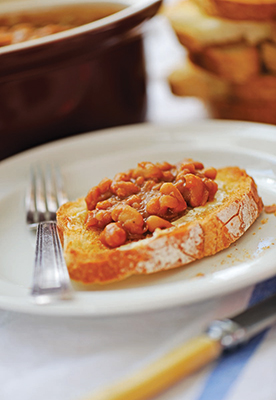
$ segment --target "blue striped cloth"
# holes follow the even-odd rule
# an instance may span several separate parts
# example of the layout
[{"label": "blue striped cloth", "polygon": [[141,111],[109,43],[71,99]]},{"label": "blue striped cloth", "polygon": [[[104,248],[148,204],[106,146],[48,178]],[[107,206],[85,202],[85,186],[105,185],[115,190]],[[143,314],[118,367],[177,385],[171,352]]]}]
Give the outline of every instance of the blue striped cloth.
[{"label": "blue striped cloth", "polygon": [[[197,399],[198,400],[225,400],[230,390],[234,386],[247,363],[264,339],[268,331],[264,331],[258,335],[246,345],[242,347],[237,351],[228,353],[221,357],[215,366],[204,386],[202,391]],[[249,307],[267,298],[276,292],[276,277],[267,280],[256,285],[252,293],[248,306]],[[276,370],[275,372],[275,378],[276,376]]]}]

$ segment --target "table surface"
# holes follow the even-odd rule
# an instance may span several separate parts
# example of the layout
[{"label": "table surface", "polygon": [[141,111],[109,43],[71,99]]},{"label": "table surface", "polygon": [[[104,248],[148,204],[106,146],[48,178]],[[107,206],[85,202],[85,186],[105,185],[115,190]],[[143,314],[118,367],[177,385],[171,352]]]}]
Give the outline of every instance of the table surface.
[{"label": "table surface", "polygon": [[[169,310],[106,318],[68,318],[35,316],[0,310],[0,400],[77,400],[99,388],[117,380],[153,360],[175,345],[198,334],[212,319],[233,314],[276,291],[276,278],[272,278],[267,281],[223,297],[212,299],[206,302],[187,306],[179,306]],[[275,326],[257,337],[240,351],[226,356],[218,362],[207,367],[158,396],[158,400],[237,400],[241,399],[260,400],[276,400],[276,331]],[[173,97],[166,82],[166,74],[185,59],[185,51],[178,43],[167,22],[159,15],[145,26],[145,50],[148,67],[149,121],[161,123],[184,123],[208,118],[208,114],[201,102],[195,99],[184,99]]]}]

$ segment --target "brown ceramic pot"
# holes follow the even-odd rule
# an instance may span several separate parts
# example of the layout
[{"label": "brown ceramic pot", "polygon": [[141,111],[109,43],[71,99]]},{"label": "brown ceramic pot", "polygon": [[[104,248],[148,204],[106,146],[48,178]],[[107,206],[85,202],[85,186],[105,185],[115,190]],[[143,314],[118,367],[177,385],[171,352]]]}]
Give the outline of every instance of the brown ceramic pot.
[{"label": "brown ceramic pot", "polygon": [[[119,125],[142,122],[145,118],[146,106],[146,79],[141,24],[156,14],[162,0],[111,0],[107,1],[85,0],[77,4],[72,0],[47,0],[34,7],[32,2],[10,3],[0,8],[0,20],[12,18],[14,21],[43,19],[45,15],[55,19],[69,11],[84,20],[84,24],[69,30],[42,38],[6,46],[0,48],[0,135],[1,139],[0,154],[1,159],[31,147],[50,141],[78,133]],[[89,15],[96,3],[125,6],[122,10],[92,23]]]}]

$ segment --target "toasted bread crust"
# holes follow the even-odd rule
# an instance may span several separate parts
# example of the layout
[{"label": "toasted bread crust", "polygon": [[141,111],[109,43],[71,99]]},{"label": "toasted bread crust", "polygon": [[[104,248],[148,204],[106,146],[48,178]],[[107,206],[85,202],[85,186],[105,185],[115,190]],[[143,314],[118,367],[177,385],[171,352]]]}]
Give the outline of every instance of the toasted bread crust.
[{"label": "toasted bread crust", "polygon": [[253,20],[258,21],[275,20],[276,16],[276,4],[275,0],[210,0],[192,0],[197,4],[204,10],[207,14],[235,20]]},{"label": "toasted bread crust", "polygon": [[127,244],[115,249],[108,248],[101,243],[99,239],[100,230],[95,228],[85,229],[86,206],[84,199],[67,203],[58,210],[57,217],[57,223],[64,249],[64,253],[70,277],[74,280],[86,283],[106,283],[123,279],[134,274],[148,274],[177,267],[216,253],[226,248],[243,234],[257,218],[263,207],[262,201],[257,192],[256,186],[252,178],[247,175],[245,171],[235,167],[231,167],[218,170],[217,182],[219,183],[219,189],[215,200],[202,207],[198,207],[191,210],[175,222],[172,228],[155,231],[151,237]]},{"label": "toasted bread crust", "polygon": [[185,65],[174,70],[168,77],[168,82],[170,86],[172,93],[178,96],[189,97],[197,97],[207,101],[211,99],[218,99],[227,97],[229,94],[229,87],[228,83],[219,77],[211,73],[210,73],[188,61]]},{"label": "toasted bread crust", "polygon": [[276,104],[276,100],[270,100],[266,101],[262,100],[258,101],[252,101],[229,99],[222,99],[218,100],[212,100],[206,105],[209,107],[210,113],[214,118],[230,120],[238,120],[255,122],[271,124],[276,125],[276,117],[275,112]]},{"label": "toasted bread crust", "polygon": [[185,66],[172,72],[168,78],[169,84],[173,93],[179,96],[186,96],[197,97],[203,100],[213,118],[240,120],[276,124],[275,108],[276,96],[276,0],[179,0],[178,2],[167,7],[164,13],[168,18],[181,44],[188,49],[188,61]]},{"label": "toasted bread crust", "polygon": [[261,57],[256,46],[250,46],[243,44],[237,44],[231,45],[217,46],[211,46],[197,53],[190,53],[189,55],[192,62],[210,72],[232,83],[243,83],[247,82],[261,74]]},{"label": "toasted bread crust", "polygon": [[168,81],[172,91],[175,95],[197,97],[204,101],[212,117],[221,119],[250,121],[262,123],[276,124],[276,116],[275,112],[276,102],[276,77],[273,75],[259,75],[250,81],[243,84],[232,84],[198,67],[189,63],[182,67],[172,72],[168,78]]},{"label": "toasted bread crust", "polygon": [[180,1],[167,7],[164,11],[164,15],[168,18],[181,44],[186,47],[189,51],[198,52],[209,46],[244,43],[250,46],[255,46],[266,40],[273,40],[275,28],[275,23],[269,20],[263,21],[237,21],[208,15],[201,7],[189,0]]},{"label": "toasted bread crust", "polygon": [[267,71],[273,74],[276,74],[276,44],[272,42],[264,42],[260,47],[262,61]]},{"label": "toasted bread crust", "polygon": [[262,101],[267,102],[276,102],[276,76],[268,74],[261,74],[244,83],[232,83],[195,65],[189,61],[182,68],[178,68],[169,75],[168,80],[173,93],[180,96],[187,96],[198,97],[207,100],[240,101],[253,102],[259,105]]}]

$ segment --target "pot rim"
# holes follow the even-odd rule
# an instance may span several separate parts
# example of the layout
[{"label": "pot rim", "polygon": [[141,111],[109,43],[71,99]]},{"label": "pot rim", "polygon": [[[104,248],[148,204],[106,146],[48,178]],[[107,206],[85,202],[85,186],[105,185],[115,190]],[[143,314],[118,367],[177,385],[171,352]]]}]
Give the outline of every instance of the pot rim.
[{"label": "pot rim", "polygon": [[[81,0],[77,3],[73,0],[52,0],[42,1],[39,5],[36,0],[16,1],[17,0],[7,3],[0,4],[0,16],[5,15],[20,14],[21,11],[31,10],[32,13],[42,11],[46,9],[57,9],[63,6],[93,4],[105,3],[125,6],[125,8],[98,20],[57,33],[46,36],[41,38],[33,39],[15,44],[8,45],[0,47],[0,55],[40,46],[49,43],[68,39],[88,32],[90,33],[104,31],[108,27],[119,24],[130,17],[141,16],[138,24],[154,15],[156,11],[154,8],[160,6],[163,0]],[[146,11],[152,9],[152,11],[149,16]]]}]

